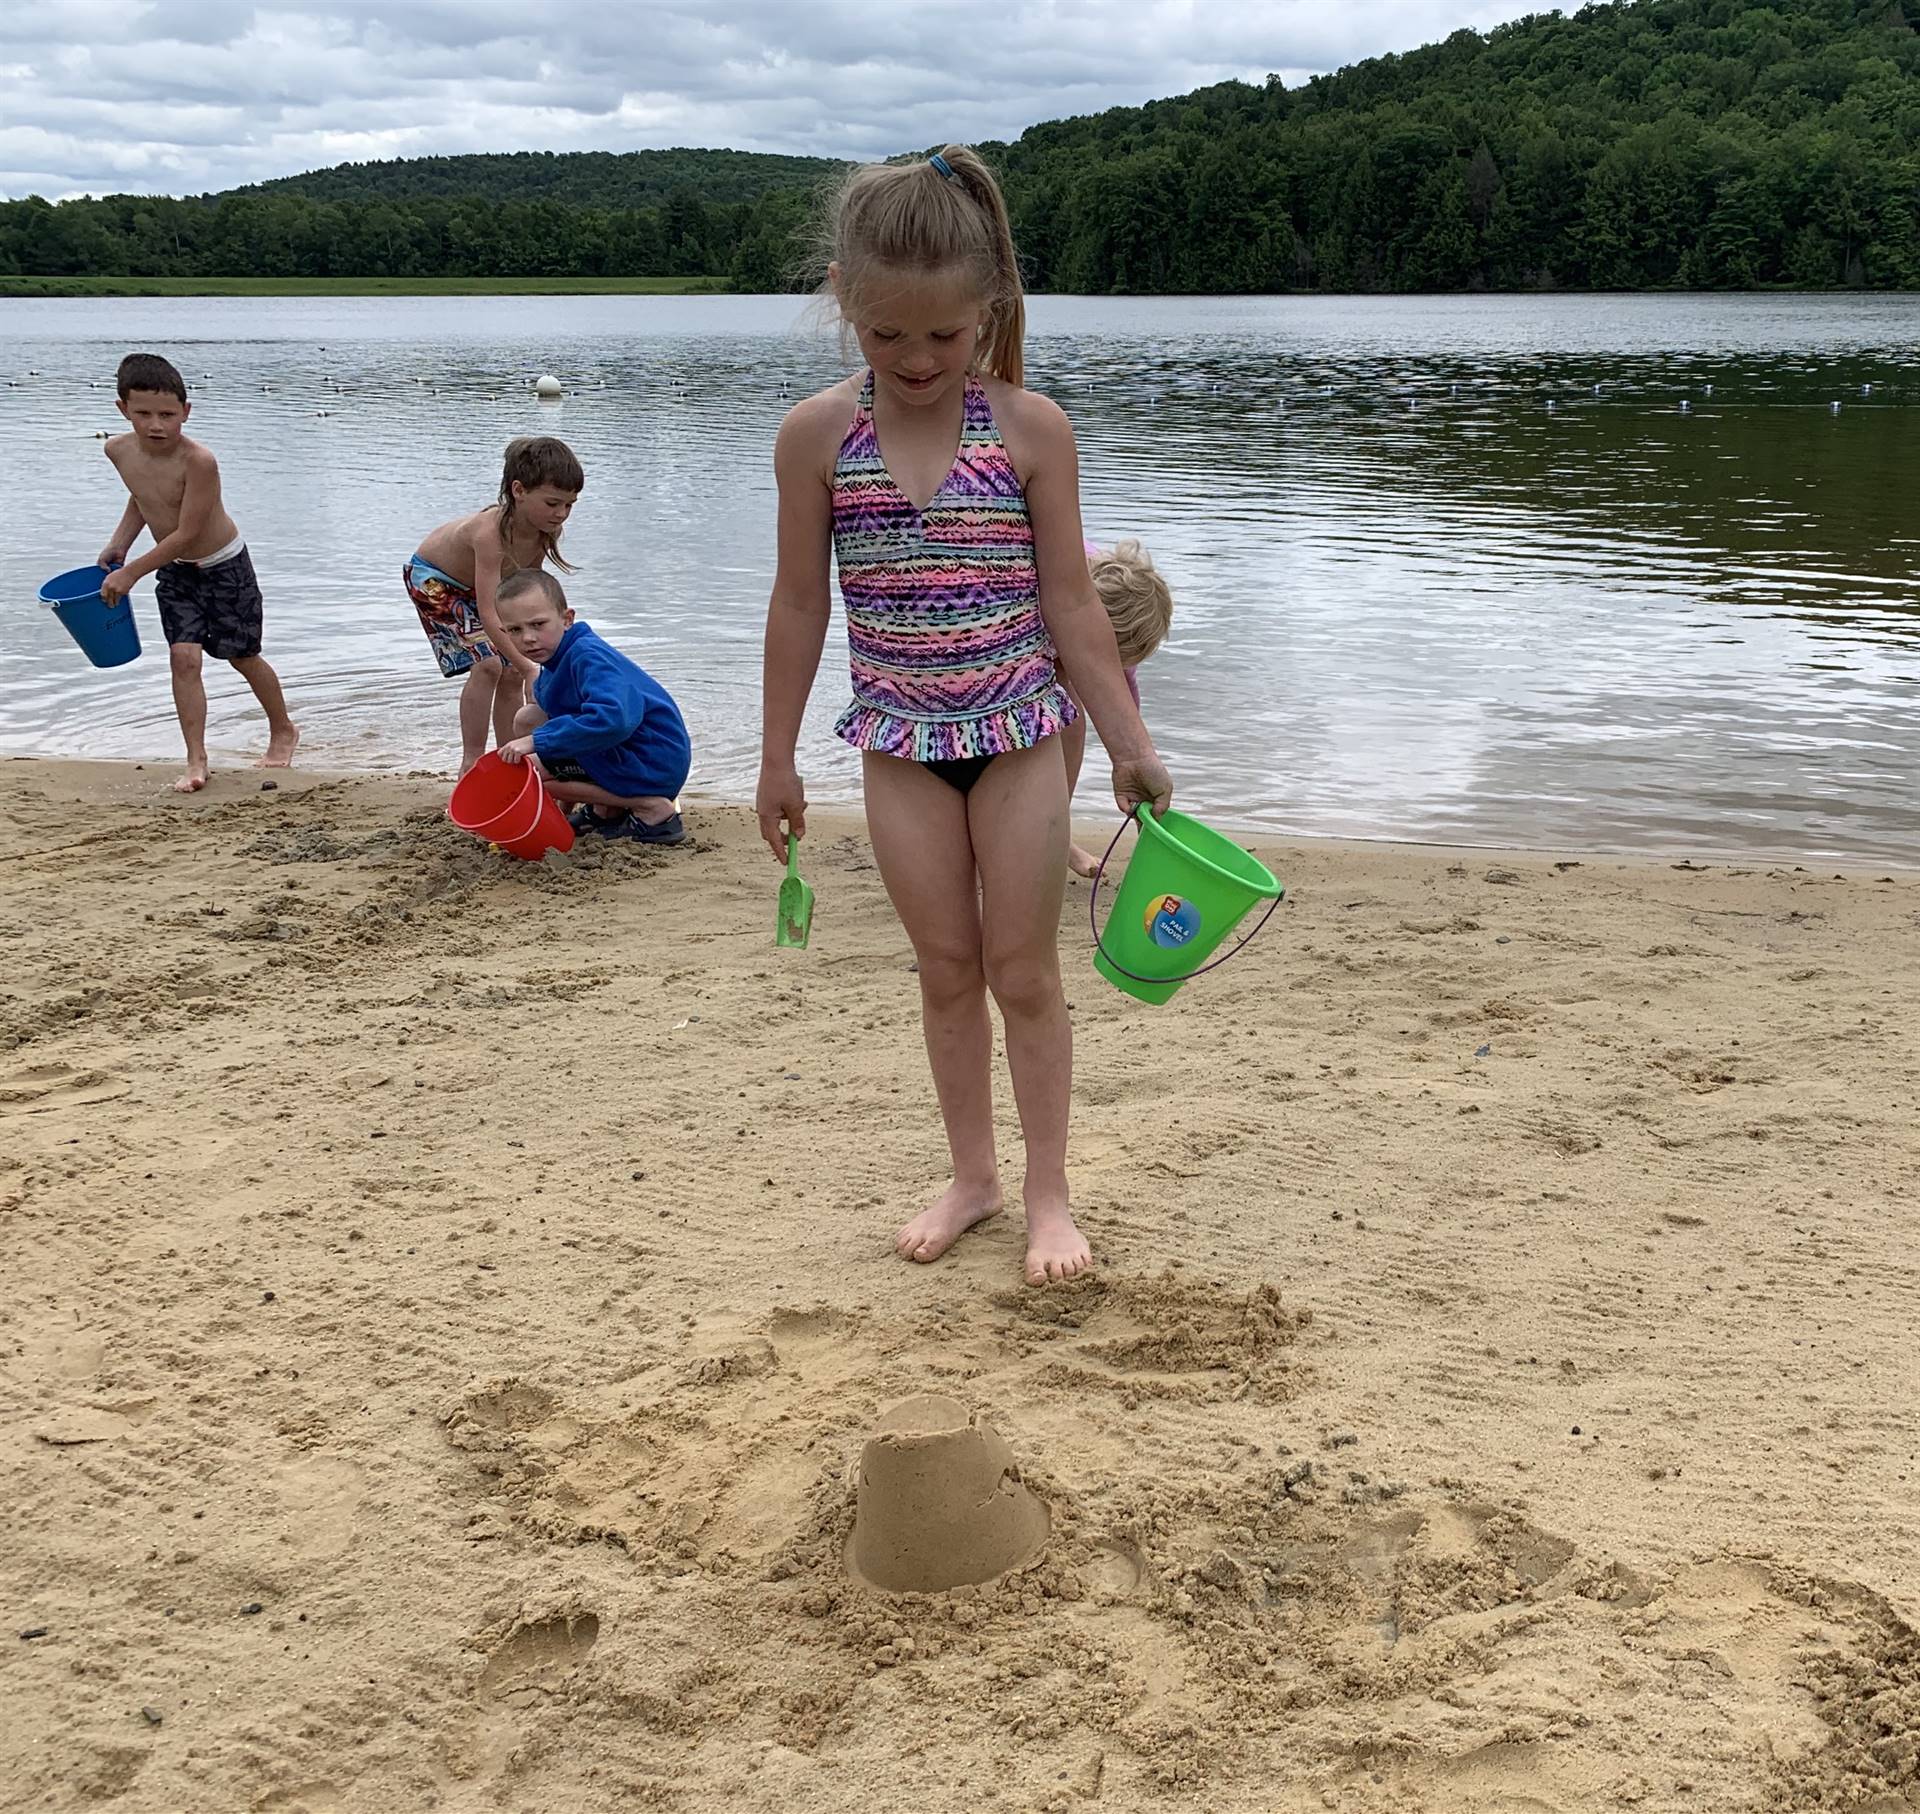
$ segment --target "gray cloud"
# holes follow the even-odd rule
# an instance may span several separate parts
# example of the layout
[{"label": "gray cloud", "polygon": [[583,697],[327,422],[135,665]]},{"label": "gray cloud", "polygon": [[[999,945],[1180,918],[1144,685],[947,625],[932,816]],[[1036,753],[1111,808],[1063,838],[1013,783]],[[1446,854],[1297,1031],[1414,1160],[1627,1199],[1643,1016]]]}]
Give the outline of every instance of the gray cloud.
[{"label": "gray cloud", "polygon": [[527,149],[637,149],[692,144],[870,159],[946,139],[1006,139],[1040,120],[1135,103],[1228,78],[1304,80],[1308,74],[1538,10],[1515,0],[1460,6],[1460,0],[1356,0],[1338,8],[1248,0],[1053,0],[976,14],[976,29],[953,30],[959,10],[924,5],[875,8],[869,0],[736,0],[534,12],[521,0],[325,0],[308,8],[235,0],[62,0],[62,5],[0,12],[0,194],[197,193],[352,159]]}]

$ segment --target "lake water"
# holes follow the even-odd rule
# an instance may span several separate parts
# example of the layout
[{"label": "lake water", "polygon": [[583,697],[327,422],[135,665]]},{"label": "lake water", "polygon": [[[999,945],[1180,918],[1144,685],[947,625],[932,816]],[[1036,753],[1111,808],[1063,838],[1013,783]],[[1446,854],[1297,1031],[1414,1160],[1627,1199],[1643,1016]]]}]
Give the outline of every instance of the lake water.
[{"label": "lake water", "polygon": [[[1035,299],[1028,381],[1066,404],[1079,432],[1088,533],[1142,536],[1174,583],[1175,638],[1141,675],[1148,717],[1186,807],[1243,830],[1631,851],[1814,854],[1913,863],[1920,851],[1920,298],[1778,297]],[[558,433],[582,455],[589,483],[566,537],[580,613],[670,684],[694,729],[697,794],[750,798],[757,758],[759,646],[774,545],[771,439],[787,403],[845,370],[836,340],[793,298],[0,300],[0,401],[17,473],[0,532],[0,752],[173,758],[178,746],[150,581],[135,590],[147,655],[125,670],[92,671],[34,596],[44,577],[93,557],[123,505],[94,431],[115,428],[111,371],[125,349],[167,351],[196,389],[192,431],[212,444],[267,593],[268,641],[318,767],[446,767],[456,757],[455,684],[441,681],[397,576],[429,527],[492,498],[504,443],[521,432]],[[815,800],[855,798],[858,767],[828,729],[846,694],[844,641],[829,641],[800,755]],[[215,760],[261,736],[237,677],[211,668]],[[527,388],[541,370],[562,376],[570,395],[541,405]],[[1093,763],[1080,809],[1101,811]]]}]

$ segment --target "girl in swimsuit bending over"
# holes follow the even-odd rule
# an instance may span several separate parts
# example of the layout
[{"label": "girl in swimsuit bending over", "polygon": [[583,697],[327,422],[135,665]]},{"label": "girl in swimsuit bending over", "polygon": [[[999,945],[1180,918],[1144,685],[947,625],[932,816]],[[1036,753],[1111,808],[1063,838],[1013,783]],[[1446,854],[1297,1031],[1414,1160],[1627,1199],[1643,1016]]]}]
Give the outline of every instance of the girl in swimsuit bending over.
[{"label": "girl in swimsuit bending over", "polygon": [[501,581],[513,573],[548,562],[566,572],[574,571],[558,551],[558,539],[584,483],[583,468],[565,443],[550,437],[523,437],[507,447],[497,503],[442,525],[429,533],[402,571],[403,583],[444,677],[465,677],[459,704],[463,776],[486,752],[490,728],[498,744],[513,739],[515,716],[530,695],[541,668],[517,654],[501,629],[494,598]]},{"label": "girl in swimsuit bending over", "polygon": [[902,1257],[930,1262],[1003,1206],[991,1118],[989,993],[1000,1009],[1025,1148],[1026,1279],[1039,1285],[1089,1268],[1091,1253],[1070,1212],[1066,1160],[1071,1087],[1071,1033],[1055,949],[1070,841],[1064,731],[1078,716],[1055,665],[1064,660],[1113,760],[1113,795],[1122,809],[1170,803],[1171,784],[1134,705],[1082,545],[1075,437],[1058,407],[1022,388],[1024,305],[1005,204],[990,170],[968,147],[951,146],[924,163],[859,168],[846,181],[831,215],[828,291],[857,340],[867,369],[794,408],[777,435],[778,555],[765,644],[763,750],[756,805],[763,837],[784,863],[786,829],[804,836],[806,804],[795,745],[831,615],[830,560],[838,558],[851,652],[852,700],[835,729],[861,752],[869,832],[883,880],[917,956],[925,1041],[952,1159],[953,1181],[898,1231]]}]

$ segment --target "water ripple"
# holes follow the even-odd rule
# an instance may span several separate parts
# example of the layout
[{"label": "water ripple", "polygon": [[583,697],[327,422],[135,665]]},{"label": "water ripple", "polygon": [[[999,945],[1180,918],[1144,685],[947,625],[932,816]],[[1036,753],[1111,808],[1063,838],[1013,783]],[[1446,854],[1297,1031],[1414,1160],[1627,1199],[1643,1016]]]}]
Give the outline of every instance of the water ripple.
[{"label": "water ripple", "polygon": [[[1142,675],[1150,720],[1188,806],[1247,829],[1637,850],[1762,851],[1913,860],[1920,739],[1910,714],[1920,602],[1910,502],[1920,484],[1920,316],[1906,298],[1852,297],[1035,300],[1029,376],[1074,415],[1090,534],[1142,536],[1174,581],[1175,638]],[[453,705],[396,582],[399,564],[434,523],[490,498],[504,441],[526,431],[560,433],[580,452],[590,483],[568,535],[581,611],[670,683],[693,722],[701,792],[745,797],[757,757],[759,639],[773,555],[772,435],[789,403],[845,369],[837,344],[788,299],[470,299],[0,302],[0,409],[34,482],[0,528],[0,751],[148,756],[176,744],[163,662],[93,672],[32,598],[41,578],[93,554],[121,508],[95,432],[117,427],[109,379],[122,350],[170,350],[195,386],[195,428],[215,446],[269,597],[269,649],[303,715],[311,761],[349,766],[445,766],[454,751]],[[814,798],[853,798],[858,770],[828,733],[844,694],[844,640],[835,629],[807,721],[803,760]],[[247,736],[244,689],[223,668],[213,678],[215,745]],[[570,387],[564,403],[537,404],[527,382],[549,369]],[[149,587],[140,590],[143,637],[158,645]],[[1100,810],[1094,770],[1080,804]]]}]

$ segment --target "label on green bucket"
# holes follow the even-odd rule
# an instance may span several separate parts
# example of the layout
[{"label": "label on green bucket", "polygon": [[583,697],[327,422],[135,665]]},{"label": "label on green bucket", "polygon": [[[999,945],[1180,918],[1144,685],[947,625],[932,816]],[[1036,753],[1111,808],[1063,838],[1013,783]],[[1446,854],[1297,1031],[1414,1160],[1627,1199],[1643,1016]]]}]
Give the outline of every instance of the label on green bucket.
[{"label": "label on green bucket", "polygon": [[1149,939],[1157,946],[1167,949],[1178,949],[1188,944],[1200,933],[1203,919],[1197,907],[1190,901],[1174,895],[1162,895],[1151,901],[1144,917],[1144,929]]}]

